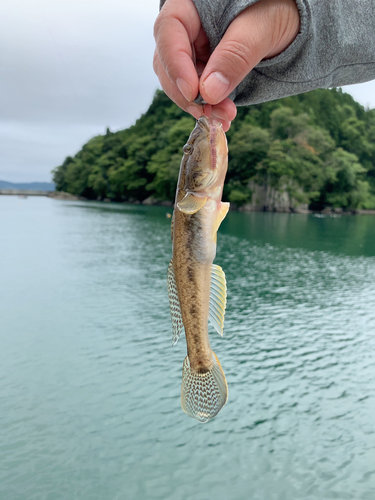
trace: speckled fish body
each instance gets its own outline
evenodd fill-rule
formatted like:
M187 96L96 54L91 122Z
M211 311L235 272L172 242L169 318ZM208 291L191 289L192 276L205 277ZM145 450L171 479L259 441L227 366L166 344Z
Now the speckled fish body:
M203 116L198 121L185 146L180 169L172 226L173 255L168 272L168 290L171 310L174 345L184 329L187 343L187 355L183 367L181 402L184 411L201 422L206 422L218 413L227 401L228 393L226 379L218 359L211 349L208 332L208 320L222 336L226 301L226 285L225 276L221 268L213 263L216 253L216 240L218 227L229 210L229 203L221 202L223 186L227 168L227 140L220 124Z

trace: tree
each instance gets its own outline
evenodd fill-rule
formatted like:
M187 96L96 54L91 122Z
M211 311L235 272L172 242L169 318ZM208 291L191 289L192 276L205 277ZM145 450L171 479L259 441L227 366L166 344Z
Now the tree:
M250 183L270 184L278 190L287 191L293 198L302 203L309 203L310 207L320 209L326 206L353 208L363 207L375 209L375 110L366 110L340 89L325 90L319 89L312 92L252 106L239 108L237 117L227 134L229 147L229 167L224 189L224 199L228 199L238 206L249 201L252 195ZM141 201L151 195L164 200L173 200L182 156L182 148L194 126L194 120L171 102L162 91L157 91L148 110L128 129L112 133L108 127L104 136L97 136L88 141L74 157L68 156L62 164L53 170L53 178L57 189L93 199L109 197L114 200L136 199Z

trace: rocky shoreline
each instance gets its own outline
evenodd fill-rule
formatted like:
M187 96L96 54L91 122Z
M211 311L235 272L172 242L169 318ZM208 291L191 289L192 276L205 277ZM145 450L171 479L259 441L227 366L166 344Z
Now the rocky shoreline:
M50 198L62 200L81 201L87 201L87 199L83 197L76 196L69 193L64 192L60 191L55 191L48 194L49 199Z

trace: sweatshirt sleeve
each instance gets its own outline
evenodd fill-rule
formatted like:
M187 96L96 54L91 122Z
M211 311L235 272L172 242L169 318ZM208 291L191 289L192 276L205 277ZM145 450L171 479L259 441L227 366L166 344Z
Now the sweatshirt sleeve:
M305 92L318 88L335 87L359 83L375 79L375 0L296 0L301 20L300 31L293 43L283 52L274 58L262 61L250 72L229 97L238 105L246 105L259 103ZM240 12L249 6L254 4L259 0L193 0L201 19L202 25L208 37L212 51L217 46L229 25Z

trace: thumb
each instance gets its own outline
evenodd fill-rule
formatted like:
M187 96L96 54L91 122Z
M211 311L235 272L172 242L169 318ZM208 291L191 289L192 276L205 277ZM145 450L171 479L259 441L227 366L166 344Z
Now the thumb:
M200 80L200 94L206 102L213 105L220 102L231 93L246 76L263 58L273 57L283 51L294 39L298 33L300 20L298 10L294 0L261 0L240 13L229 26L225 34L208 61Z

